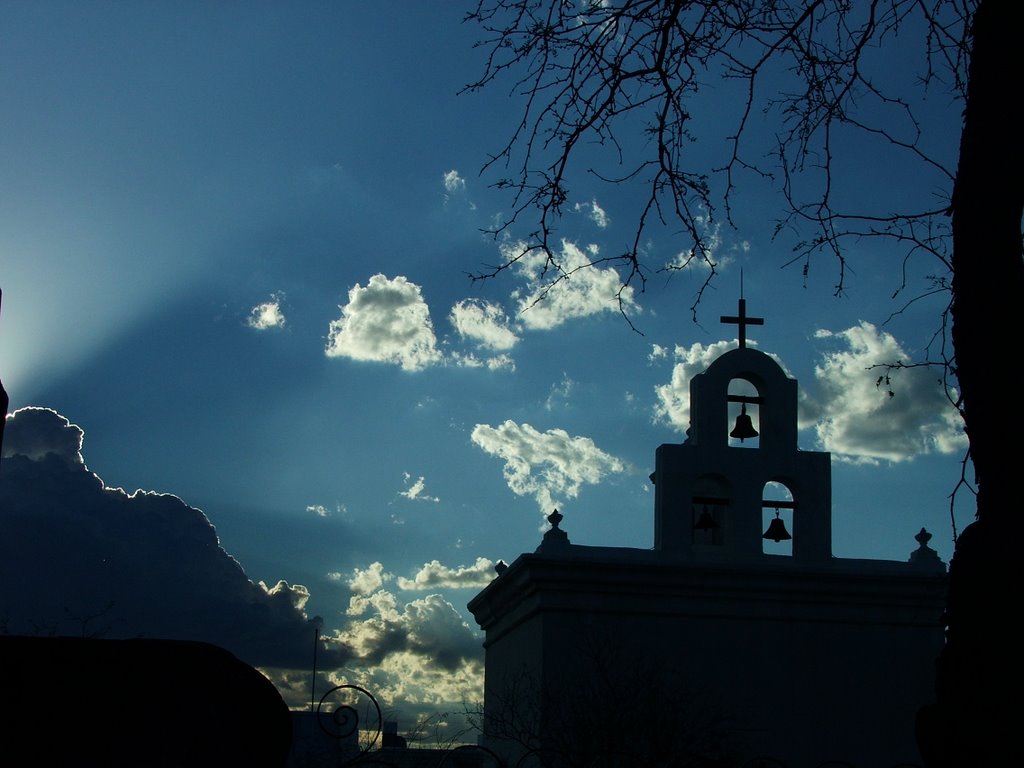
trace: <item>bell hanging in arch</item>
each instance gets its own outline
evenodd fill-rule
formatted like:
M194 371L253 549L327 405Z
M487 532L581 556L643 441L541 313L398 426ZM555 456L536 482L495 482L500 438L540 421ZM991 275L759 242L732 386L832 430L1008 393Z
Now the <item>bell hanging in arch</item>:
M741 412L737 417L736 423L734 428L730 433L730 437L737 438L742 442L747 438L752 438L757 437L759 433L757 432L752 423L751 417L746 413L746 404L744 403L741 408Z
M714 519L706 504L693 527L698 530L710 530L718 528L718 524Z
M764 533L762 538L774 541L777 543L786 540L791 540L791 536L788 532L783 521L779 516L779 510L776 508L775 517L771 521L768 527Z

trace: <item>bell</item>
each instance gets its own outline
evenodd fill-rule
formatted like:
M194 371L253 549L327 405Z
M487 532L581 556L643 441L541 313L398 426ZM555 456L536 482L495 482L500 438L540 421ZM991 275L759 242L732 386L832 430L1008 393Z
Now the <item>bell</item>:
M764 533L762 538L778 542L792 538L786 529L784 522L779 516L778 510L776 510L776 517L772 519L768 527Z
M694 528L698 530L711 530L719 527L718 526L706 505L699 516Z
M734 429L730 433L730 437L738 438L742 443L743 439L757 437L759 434L753 426L751 418L746 412L745 402L741 408L741 413L738 415Z

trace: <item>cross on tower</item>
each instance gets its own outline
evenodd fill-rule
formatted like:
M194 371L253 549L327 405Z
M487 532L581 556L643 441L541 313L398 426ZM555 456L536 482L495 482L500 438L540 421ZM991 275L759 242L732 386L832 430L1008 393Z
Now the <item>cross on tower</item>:
M738 305L738 316L721 316L720 322L730 324L737 324L739 328L738 336L740 348L746 348L746 325L764 325L764 318L748 317L746 314L746 300L740 297Z

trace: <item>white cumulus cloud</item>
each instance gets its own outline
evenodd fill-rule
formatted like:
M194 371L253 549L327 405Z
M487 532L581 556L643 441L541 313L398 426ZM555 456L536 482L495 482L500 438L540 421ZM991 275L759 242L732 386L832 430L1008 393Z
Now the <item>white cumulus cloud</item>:
M675 361L670 382L655 387L657 402L654 413L656 420L664 421L685 432L690 426L690 381L696 375L703 372L713 361L730 349L735 348L735 342L721 341L705 346L697 342L690 347L676 346L674 352ZM664 348L655 347L660 356L665 354Z
M457 170L453 169L443 174L443 182L445 189L448 193L453 193L461 191L465 189L465 180L460 175Z
M617 270L611 267L602 267L593 261L599 255L595 245L585 251L570 241L563 240L561 250L554 256L559 269L550 267L545 271L546 258L539 249L523 255L517 262L517 268L527 282L526 289L513 294L521 314L522 323L529 329L548 330L558 327L569 320L592 316L603 312L640 311L634 300L634 292L631 287L622 287L622 279ZM507 244L502 247L503 256L510 260L523 251L526 247L523 243Z
M281 305L281 299L280 295L274 295L268 301L260 303L251 309L246 323L249 327L259 330L264 330L285 327L286 321Z
M382 563L375 561L365 569L355 568L347 583L350 588L358 595L366 596L372 594L383 586L385 582L391 579L391 574L385 572Z
M519 496L533 496L545 516L561 503L556 497L575 498L584 484L598 484L609 474L623 472L627 468L623 461L599 449L589 437L572 437L565 430L556 429L540 432L528 424L519 424L509 420L496 427L483 424L476 425L471 435L472 441L487 453L502 458L505 463L503 473L509 488Z
M506 351L514 347L519 340L515 332L511 329L509 321L503 309L499 306L485 301L473 299L465 299L453 305L449 318L451 323L462 338L468 339L486 349L496 351Z
M489 584L495 575L493 568L494 564L490 559L478 557L473 565L453 567L443 565L437 560L424 564L412 579L398 577L397 584L402 590L417 591L446 588L452 589L465 588L481 588Z
M668 348L657 344L651 344L651 351L648 356L648 361L652 363L665 358L668 356L669 352Z
M432 496L425 493L425 479L422 475L414 480L409 473L404 473L404 480L408 486L405 491L400 491L399 495L412 501L427 501L436 503L440 501L439 497Z
M442 361L442 357L438 350L428 307L423 298L420 287L401 275L391 279L382 274L373 275L365 287L357 283L349 292L347 305L340 307L342 313L340 318L331 322L325 352L330 357L346 357L357 360L393 363L408 371L417 371Z
M860 461L886 460L897 462L932 453L951 453L965 449L966 440L959 417L947 398L937 370L929 367L909 368L892 371L888 385L877 386L887 371L872 366L911 359L895 338L865 321L841 332L818 331L817 338L834 340L841 348L826 354L815 368L815 394L812 400L815 432L823 448L847 460Z
M606 228L610 222L606 212L598 203L596 199L588 203L577 203L574 207L576 211L586 213L596 226L602 229Z
M497 371L501 370L514 371L516 367L514 359L510 356L506 354L493 355L487 356L481 358L471 353L467 354L453 353L450 359L458 366L466 368L485 368L492 371Z

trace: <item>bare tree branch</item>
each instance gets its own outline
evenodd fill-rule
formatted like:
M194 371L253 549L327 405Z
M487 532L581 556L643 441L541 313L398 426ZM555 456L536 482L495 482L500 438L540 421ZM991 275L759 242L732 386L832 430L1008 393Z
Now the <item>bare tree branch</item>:
M676 226L689 242L688 250L710 270L695 295L692 314L717 273L706 231L720 209L731 225L741 174L779 185L784 200L775 234L803 233L793 249L806 274L817 254L830 254L836 266L836 295L845 290L848 250L843 242L860 237L885 237L908 246L910 253L942 254L950 230L939 221L948 213L954 172L923 143L920 121L902 92L876 78L885 71L876 52L899 35L914 34L923 53L922 87L944 85L953 101L964 98L972 3L968 0L820 0L753 3L746 0L635 0L571 2L560 0L481 0L466 18L485 32L479 45L489 50L482 75L463 89L471 92L510 78L510 95L523 99L521 117L504 145L481 169L486 173L500 167L508 173L493 184L512 193L510 215L488 232L497 236L526 221L533 221L521 251L472 277L490 279L538 250L545 258L545 275L554 282L564 278L555 255L559 222L571 198L570 183L581 174L608 184L630 183L644 191L629 248L613 259L626 269L622 284L644 287L650 273L680 267L648 262L641 245L652 226ZM878 140L933 173L945 196L931 208L912 202L917 211L877 211L873 201L861 201L860 211L840 206L833 168L841 151L838 131ZM691 110L707 109L702 100L705 86L714 82L739 84L731 129L725 130L725 156L696 150L703 138L694 132ZM751 133L755 113L776 125L776 151L760 156ZM585 164L594 147L607 149L616 173Z

